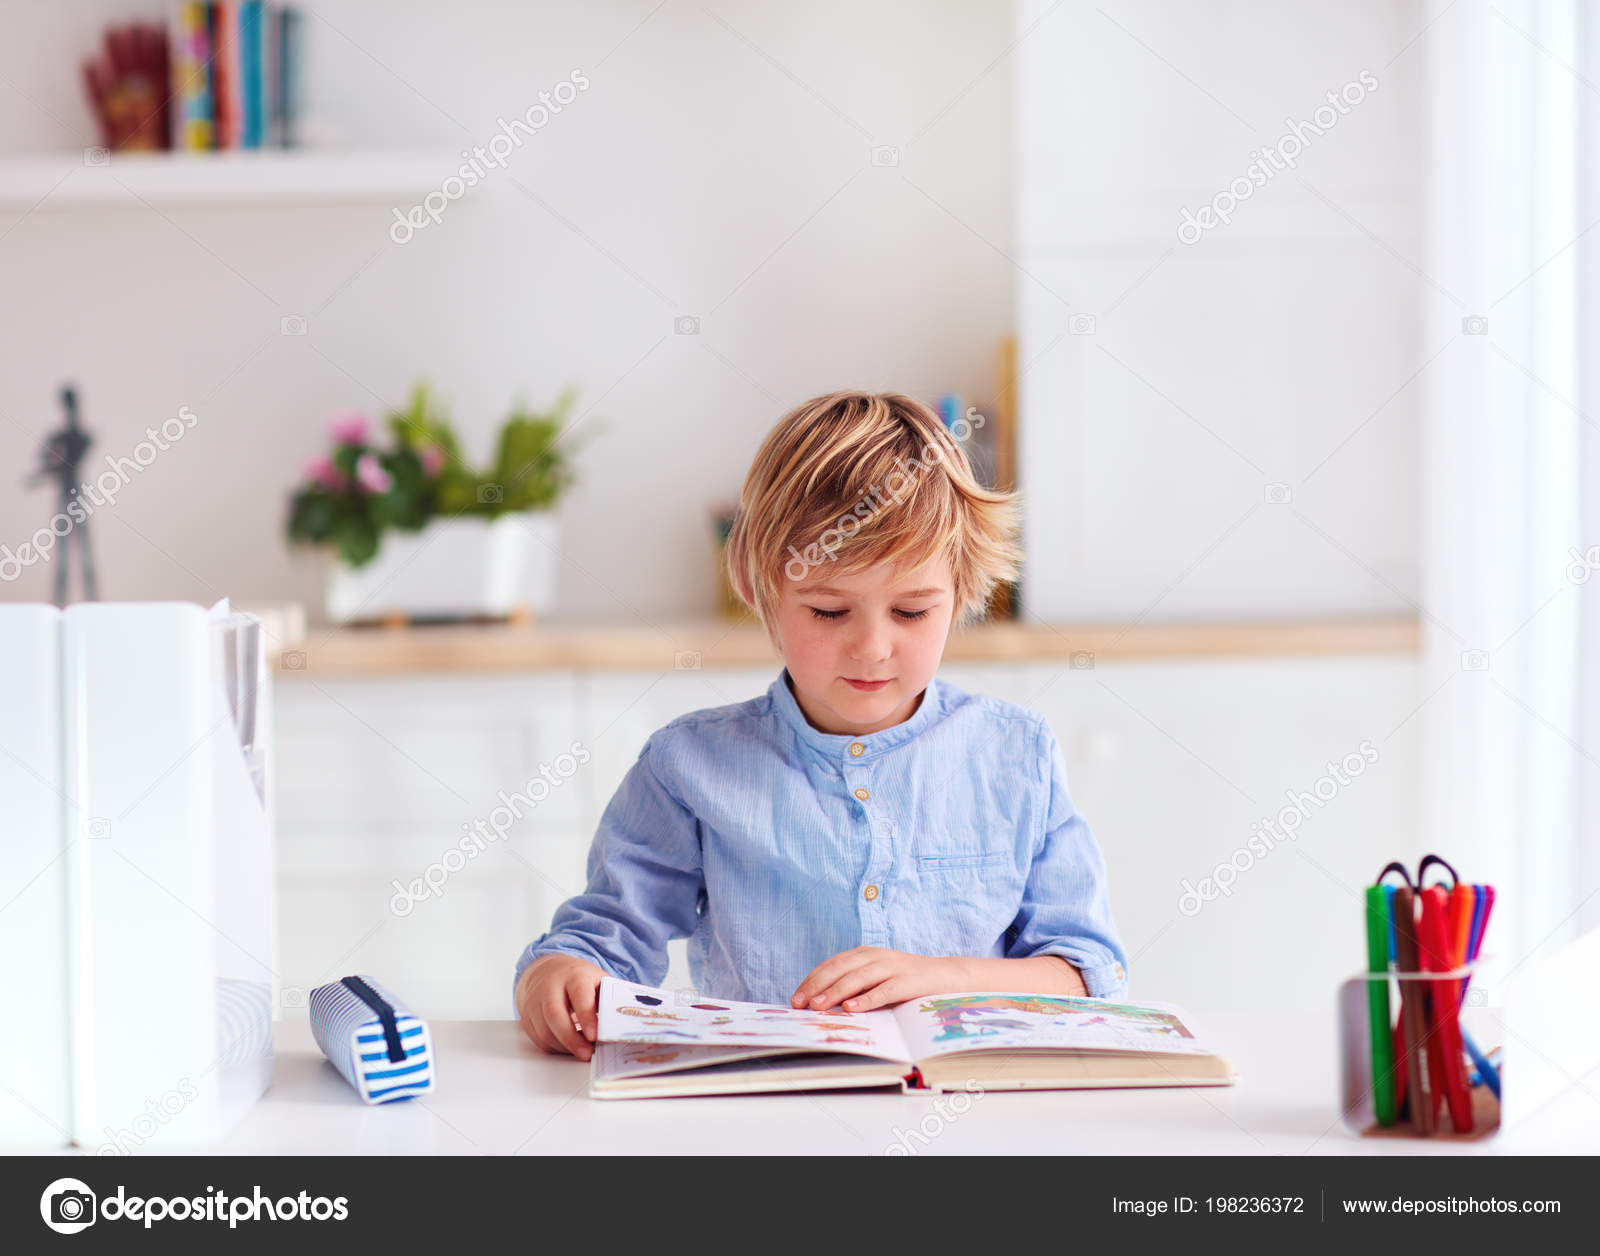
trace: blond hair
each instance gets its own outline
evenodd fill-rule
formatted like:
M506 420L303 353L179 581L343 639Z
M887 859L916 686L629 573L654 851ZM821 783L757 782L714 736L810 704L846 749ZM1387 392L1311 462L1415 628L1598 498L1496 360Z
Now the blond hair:
M784 579L799 582L828 571L847 576L882 563L903 563L907 572L941 556L948 560L954 587L953 627L981 618L997 583L1017 578L1020 568L1016 493L987 489L976 478L962 443L984 419L973 411L950 428L925 404L900 394L840 391L812 399L786 414L764 440L747 475L727 545L726 560L732 587L772 631Z

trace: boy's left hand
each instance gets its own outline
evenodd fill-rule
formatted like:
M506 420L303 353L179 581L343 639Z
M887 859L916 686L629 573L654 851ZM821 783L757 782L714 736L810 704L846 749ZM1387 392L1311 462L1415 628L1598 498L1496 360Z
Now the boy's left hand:
M962 988L961 957L929 957L876 947L860 947L835 955L813 969L790 998L792 1006L824 1011L842 1002L844 1009L851 1012L868 1010L914 998Z

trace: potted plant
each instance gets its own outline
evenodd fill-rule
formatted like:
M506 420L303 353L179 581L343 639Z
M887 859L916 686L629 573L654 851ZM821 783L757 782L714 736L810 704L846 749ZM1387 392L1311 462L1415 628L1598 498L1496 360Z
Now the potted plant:
M419 383L404 410L388 416L390 448L377 447L365 416L345 415L331 423L332 451L311 460L291 499L287 531L290 541L331 548L338 558L329 576L325 610L330 622L400 618L415 620L492 616L525 619L551 611L554 601L559 532L555 506L575 478L569 447L558 440L575 398L570 389L544 414L517 406L501 428L493 462L480 472L467 465L448 417Z

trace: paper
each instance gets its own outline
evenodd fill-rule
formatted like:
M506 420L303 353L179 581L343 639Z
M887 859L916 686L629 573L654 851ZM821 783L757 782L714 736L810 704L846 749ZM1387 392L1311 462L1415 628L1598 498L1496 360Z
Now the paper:
M601 981L598 1038L604 1042L727 1047L793 1048L811 1051L828 1051L898 1060L909 1059L904 1039L890 1010L850 1013L837 1010L819 1012L785 1006L714 999L690 993L680 994L606 978Z

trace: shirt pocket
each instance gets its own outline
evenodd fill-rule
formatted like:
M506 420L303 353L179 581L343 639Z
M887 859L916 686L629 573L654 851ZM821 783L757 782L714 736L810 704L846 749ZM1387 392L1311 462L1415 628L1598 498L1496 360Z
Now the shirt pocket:
M920 954L986 956L992 954L1020 908L1021 880L1012 850L954 850L925 853L915 857L918 889L915 902L906 904L906 918L901 922L908 944L901 948Z
M920 872L936 874L968 869L998 868L1007 864L1012 857L1009 851L998 850L994 851L944 855L922 855L917 857Z

